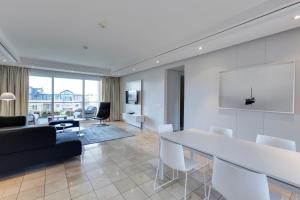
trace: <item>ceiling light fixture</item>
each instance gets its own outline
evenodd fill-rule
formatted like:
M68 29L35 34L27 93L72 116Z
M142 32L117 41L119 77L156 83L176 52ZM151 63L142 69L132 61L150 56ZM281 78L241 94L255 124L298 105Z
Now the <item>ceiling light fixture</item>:
M199 45L198 50L202 50L204 48L200 46Z
M132 71L136 71L136 69L134 68L132 68Z
M155 62L158 64L161 62L158 60Z
M88 48L87 44L86 46L85 44L83 47L84 50L87 50Z
M102 28L103 29L105 29L107 27L107 23L104 21L102 21L98 23L98 26Z
M296 20L300 19L300 15L296 15L295 17L294 15L294 20Z
M7 62L7 60L5 59L1 60L4 62Z

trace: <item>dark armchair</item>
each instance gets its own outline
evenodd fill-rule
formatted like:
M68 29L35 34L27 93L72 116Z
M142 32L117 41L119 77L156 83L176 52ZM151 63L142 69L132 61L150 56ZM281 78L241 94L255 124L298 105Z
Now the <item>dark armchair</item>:
M92 119L99 120L100 120L100 124L98 125L103 126L107 126L107 124L105 124L102 122L110 117L110 104L111 106L110 102L101 102L99 108L97 115L97 116L92 118Z

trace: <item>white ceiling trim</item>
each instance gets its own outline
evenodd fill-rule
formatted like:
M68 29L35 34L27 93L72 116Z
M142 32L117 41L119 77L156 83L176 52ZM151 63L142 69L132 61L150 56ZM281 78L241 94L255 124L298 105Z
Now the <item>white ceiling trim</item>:
M74 64L65 63L59 62L49 61L36 59L21 57L20 62L12 63L5 63L0 61L0 64L11 66L25 67L27 68L43 70L48 70L52 71L63 72L76 73L89 75L106 76L110 76L111 72L111 70L107 69L102 69L97 67L85 66Z
M295 2L285 6L238 24L219 31L173 49L148 58L136 63L117 70L112 70L112 75L117 76L122 76L164 65L181 60L189 58L221 49L260 38L263 37L281 32L291 29L296 28L300 26L300 21L293 20L294 16L300 13L300 2ZM198 46L204 46L202 51L197 50ZM155 62L159 59L159 63Z

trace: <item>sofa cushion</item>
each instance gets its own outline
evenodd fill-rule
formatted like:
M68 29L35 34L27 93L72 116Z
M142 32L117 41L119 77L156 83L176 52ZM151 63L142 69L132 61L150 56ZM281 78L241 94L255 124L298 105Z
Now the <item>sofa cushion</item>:
M19 126L25 126L26 124L26 117L24 116L18 116L6 117L0 116L0 127L4 127Z
M56 130L54 127L48 126L43 126L39 127L26 127L14 128L2 130L0 130L0 155L13 153L44 148L51 147L55 145L56 143Z

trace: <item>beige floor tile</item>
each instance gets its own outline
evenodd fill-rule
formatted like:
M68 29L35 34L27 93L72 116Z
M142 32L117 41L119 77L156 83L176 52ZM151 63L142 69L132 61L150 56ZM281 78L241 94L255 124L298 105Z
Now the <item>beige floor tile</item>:
M143 200L148 198L148 197L140 188L136 187L137 188L134 188L122 194L122 196L123 196L125 200Z
M91 179L90 182L92 185L94 189L95 190L96 190L100 188L111 184L112 183L109 178L105 175L100 176L102 177L98 177L94 179Z
M133 188L137 187L137 186L130 178L127 178L114 182L113 183L118 190L122 193L123 193Z
M26 180L23 181L21 186L20 191L23 191L32 189L42 186L44 186L45 182L45 176L41 176L43 177L36 178L31 180L32 179Z
M85 194L76 198L73 199L75 200L98 200L97 196L95 192L92 192Z
M0 191L1 189L1 195L2 199L4 197L10 196L16 194L18 194L19 191L21 186L21 183L16 183L18 184L13 184L5 185L1 186Z
M89 181L89 180L85 174L78 174L80 175L75 175L68 177L67 178L68 183L70 187L73 186L80 184L84 182Z
M41 170L36 170L32 172L28 172L28 173L24 175L23 181L26 181L35 179L40 178L45 176L45 170L43 169Z
M179 199L183 198L184 194L184 186L183 186L178 183L173 183L175 184L169 185L166 189L166 191L170 193L171 194L177 198L175 199ZM189 188L187 188L187 189L187 195L193 191L189 190Z
M66 176L64 171L62 172L60 172L46 175L46 179L45 184L47 184L58 181L66 179Z
M112 183L111 185L109 185L105 187L99 189L95 191L97 195L98 198L102 200L107 200L119 195L120 195L119 191L116 188Z
M154 194L151 196L151 200L173 200L176 198L173 196L165 190L163 190L159 192Z
M11 195L1 198L0 199L1 200L16 200L18 195L17 193L12 195Z
M36 200L44 196L44 186L40 186L42 187L38 187L31 190L27 190L19 193L17 199L20 200Z
M15 184L18 184L22 182L23 181L23 177L25 176L21 175L15 174L17 175L13 175L10 177L8 177L0 179L0 189L3 185L4 186Z
M45 200L67 200L71 199L71 198L70 194L69 189L64 189L66 190L62 190L58 192L53 193L49 195L46 195L44 199Z
M47 195L58 192L59 191L63 190L67 188L68 188L68 184L66 179L63 179L58 181L52 182L50 183L45 185L45 195Z
M90 192L93 191L92 185L87 181L88 182L84 182L77 185L73 186L70 187L70 193L72 198L74 198Z
M46 176L49 175L59 173L64 173L65 171L65 169L64 164L59 164L51 166L50 166L46 168Z
M109 179L113 182L123 179L128 177L124 172L120 171L116 171L111 173L106 174Z
M143 184L143 183L148 182L152 179L148 177L145 173L141 172L141 173L136 174L129 177L138 185Z
M159 191L154 191L154 182L152 181L148 181L150 182L147 182L138 186L149 196L151 196L158 192L162 190L163 189L157 190Z
M121 195L117 195L119 196L116 196L110 199L111 200L124 200L124 199Z
M86 172L86 176L87 175L89 179L94 179L98 177L100 177L104 175L104 173L102 169L98 168L99 169L96 169Z

